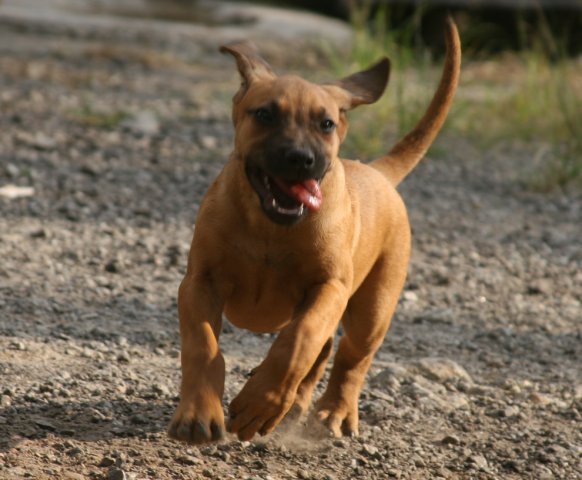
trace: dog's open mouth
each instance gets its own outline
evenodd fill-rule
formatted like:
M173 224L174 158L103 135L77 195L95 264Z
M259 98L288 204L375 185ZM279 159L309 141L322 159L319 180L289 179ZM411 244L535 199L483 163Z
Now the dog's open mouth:
M317 212L322 204L322 196L319 179L290 180L268 175L262 169L247 167L247 175L251 184L259 196L263 210L273 221L283 224L293 224L309 211Z

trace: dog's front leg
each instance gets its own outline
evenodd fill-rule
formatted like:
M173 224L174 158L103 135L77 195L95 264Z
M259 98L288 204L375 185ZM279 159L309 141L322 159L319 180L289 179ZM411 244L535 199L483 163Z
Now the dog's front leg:
M178 307L180 320L182 377L181 386L180 403L172 419L168 433L172 438L193 443L201 443L222 438L224 434L224 415L222 405L222 398L224 389L225 369L224 359L219 349L218 339L221 328L223 302L215 291L208 275L189 272L180 285L178 300Z
M230 415L229 430L237 434L240 440L250 440L257 432L263 435L272 431L293 405L298 386L307 375L321 353L323 347L332 335L346 307L349 295L349 289L346 283L338 280L332 280L314 287L308 292L305 303L298 307L296 316L290 324L283 329L271 347L267 356L251 377L238 395L230 404Z

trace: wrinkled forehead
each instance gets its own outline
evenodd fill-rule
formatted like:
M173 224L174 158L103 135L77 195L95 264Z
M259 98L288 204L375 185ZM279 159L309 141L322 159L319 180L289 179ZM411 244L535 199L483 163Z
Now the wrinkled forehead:
M332 96L324 87L307 81L297 76L285 75L252 85L244 100L248 108L270 107L275 109L282 114L293 114L320 115L324 113L332 116L336 114L338 108Z

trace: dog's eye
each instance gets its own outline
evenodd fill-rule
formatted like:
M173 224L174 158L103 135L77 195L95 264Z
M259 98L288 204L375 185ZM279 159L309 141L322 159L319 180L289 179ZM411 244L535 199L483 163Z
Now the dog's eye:
M261 123L265 124L269 124L273 123L274 119L274 117L271 111L266 108L259 108L254 111L254 115L257 120Z
M330 119L326 119L321 122L320 126L321 130L325 133L330 133L335 128L336 124Z

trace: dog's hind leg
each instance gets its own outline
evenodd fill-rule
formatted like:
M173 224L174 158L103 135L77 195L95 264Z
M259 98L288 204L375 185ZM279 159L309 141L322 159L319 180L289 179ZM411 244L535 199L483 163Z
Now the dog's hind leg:
M372 362L374 354L380 346L387 331L406 277L408 255L401 251L400 256L386 254L380 257L372 271L350 300L346 314L343 319L344 334L341 338L326 391L316 403L314 416L326 425L337 438L343 435L358 435L358 398L368 370Z

